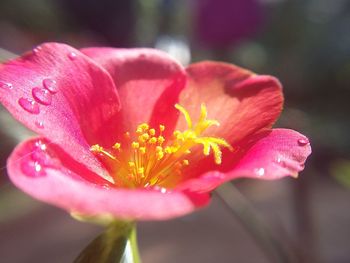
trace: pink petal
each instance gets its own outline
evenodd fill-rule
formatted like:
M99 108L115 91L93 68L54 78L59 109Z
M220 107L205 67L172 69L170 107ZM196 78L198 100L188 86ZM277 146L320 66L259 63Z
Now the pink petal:
M116 124L113 120L120 107L118 95L113 82L108 73L89 58L75 49L63 44L49 43L40 46L21 57L0 65L0 101L12 114L15 118L34 131L44 136L54 143L59 145L78 162L83 163L94 171L104 174L104 170L93 154L89 150L90 145L97 142L101 143L112 133Z
M233 65L217 62L202 62L190 65L187 70L189 80L187 85L180 95L180 104L189 110L191 116L197 119L199 114L200 104L205 103L208 110L208 118L217 120L221 123L220 127L212 128L208 129L208 134L222 137L229 141L233 146L245 137L254 133L266 127L270 128L281 112L283 101L283 97L280 84L274 77L261 75L261 76ZM183 117L178 125L179 130L186 128Z
M183 89L186 79L184 69L175 61L165 53L152 49L126 49L104 48L88 48L81 51L91 57L111 74L116 84L121 100L122 110L120 113L120 127L125 130L119 132L133 131L139 123L147 122L156 127L160 124L164 124L168 131L172 131L175 125L178 115L178 111L173 107L178 100L179 92Z
M8 160L8 172L11 179L15 185L30 195L40 200L57 206L69 211L92 216L101 215L110 215L121 219L156 220L172 218L189 213L198 208L208 204L209 200L209 194L199 194L181 191L172 191L164 192L160 189L120 189L114 188L106 181L101 180L97 184L87 181L80 176L85 172L84 167L77 165L67 156L63 152L49 144L45 148L38 146L38 140L43 141L46 139L31 139L17 146L17 147Z
M206 192L211 190L226 181L242 177L246 177L271 180L289 176L296 177L300 171L304 170L304 164L307 158L311 153L311 147L308 139L303 135L295 131L287 129L274 129L270 131L265 131L247 140L245 144L240 145L239 152L230 154L232 156L224 156L223 161L225 165L216 171L209 172L199 177L183 183L184 184L178 187L182 189L187 188L193 191L201 191Z

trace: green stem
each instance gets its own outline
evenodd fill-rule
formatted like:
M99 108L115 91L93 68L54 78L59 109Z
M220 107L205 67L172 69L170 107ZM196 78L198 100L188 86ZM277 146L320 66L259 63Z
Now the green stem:
M141 263L141 261L139 253L137 238L137 234L136 225L135 223L131 231L129 239L130 242L132 255L133 259L133 263Z
M106 231L99 236L88 245L80 254L73 263L88 263L92 262L107 263L141 263L140 258L138 250L136 234L136 226L135 222L123 221L114 221L106 230Z

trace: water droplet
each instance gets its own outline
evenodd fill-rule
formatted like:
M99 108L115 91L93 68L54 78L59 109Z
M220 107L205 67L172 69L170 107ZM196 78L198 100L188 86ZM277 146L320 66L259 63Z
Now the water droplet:
M33 177L38 177L45 176L46 174L45 170L44 170L42 165L37 161L27 160L26 160L22 162L21 167L22 171L26 176Z
M53 94L58 92L58 89L56 81L52 79L48 78L43 80L43 85L45 89L46 89Z
M35 100L40 103L44 105L50 105L52 101L52 96L50 92L47 89L36 87L32 89L32 94Z
M110 185L106 184L101 185L102 188L108 190L112 189L111 188Z
M14 86L10 83L2 82L1 80L0 84L0 88L7 90L11 90L13 87Z
M254 170L255 174L259 177L264 176L265 172L265 169L263 168L258 168Z
M38 162L41 166L47 166L51 164L51 158L46 151L43 151L38 149L38 150L33 151L31 155L31 159L34 161Z
M42 150L43 151L45 151L47 149L47 145L41 140L37 140L35 143L36 148L38 148Z
M71 60L75 60L77 58L77 54L73 52L71 52L68 54L68 58Z
M309 140L306 138L302 138L298 139L298 144L301 146L305 146L309 144Z
M167 189L167 188L162 187L155 185L157 186L153 186L153 189L158 191L164 194L167 193L169 193Z
M34 161L39 163L42 167L45 166L52 165L52 158L48 153L46 150L47 150L47 145L41 140L37 140L34 144L34 148L31 154L31 159Z
M37 103L33 100L26 98L20 98L18 101L19 105L25 110L30 113L34 114L38 114L40 113L40 109L38 103Z
M44 124L43 121L36 121L35 124L38 128L43 129L44 128Z
M34 54L37 54L41 51L42 47L41 46L37 46L33 48L32 51Z

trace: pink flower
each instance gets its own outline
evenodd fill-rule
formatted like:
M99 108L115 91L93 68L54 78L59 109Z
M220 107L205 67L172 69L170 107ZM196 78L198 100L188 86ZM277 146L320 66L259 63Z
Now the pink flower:
M79 51L64 44L51 43L40 46L18 58L0 66L0 100L14 117L40 136L19 144L8 160L8 174L15 185L35 198L53 204L69 211L91 216L111 216L123 219L137 219L146 220L171 218L189 213L211 201L209 192L224 182L240 177L275 179L287 176L297 176L311 150L310 145L306 137L292 130L270 129L282 110L283 98L279 81L270 76L260 76L233 65L216 62L203 62L194 64L185 69L164 53L150 49L130 49L90 48Z

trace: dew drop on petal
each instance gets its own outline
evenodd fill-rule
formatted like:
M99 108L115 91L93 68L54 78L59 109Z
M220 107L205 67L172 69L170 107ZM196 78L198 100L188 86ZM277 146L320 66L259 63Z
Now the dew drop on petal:
M68 58L71 60L75 60L77 58L77 54L73 52L71 52L68 54Z
M43 167L40 163L41 162L31 160L29 161L27 160L22 162L21 167L22 171L26 176L31 177L41 177L46 175L46 173Z
M263 168L258 168L254 170L255 174L259 177L264 176L265 172L265 169Z
M111 188L110 185L106 184L101 185L102 188L108 190L112 189Z
M56 81L52 79L48 78L43 80L43 85L45 89L46 89L53 94L58 92L58 89Z
M47 145L42 141L41 140L37 140L35 143L35 147L43 151L45 151L47 149Z
M37 103L33 100L26 98L20 98L18 101L19 105L25 110L30 113L34 114L38 114L40 113L40 109L38 103Z
M279 165L283 167L285 167L285 158L283 156L279 155L278 155L274 161Z
M14 86L10 83L0 81L0 88L7 90L11 90L13 87Z
M46 105L50 105L52 101L52 96L50 92L47 89L36 87L32 89L32 94L35 100L41 104Z
M32 160L39 163L41 166L46 165L46 166L50 164L50 157L46 151L38 150L34 151L33 151L31 155Z
M44 127L44 125L43 121L35 121L36 128L37 127L41 129L45 128Z
M167 193L168 193L168 192L167 188L161 187L156 185L156 186L153 187L153 189L158 191L164 194Z
M34 145L34 148L31 154L31 158L32 160L38 162L42 167L43 165L47 166L52 164L51 159L53 158L51 158L46 150L47 150L47 145L43 142L41 140L37 140Z
M42 48L39 46L35 47L32 49L32 51L34 54L38 54Z
M302 138L298 139L298 144L301 146L305 146L309 144L309 140L306 138Z

